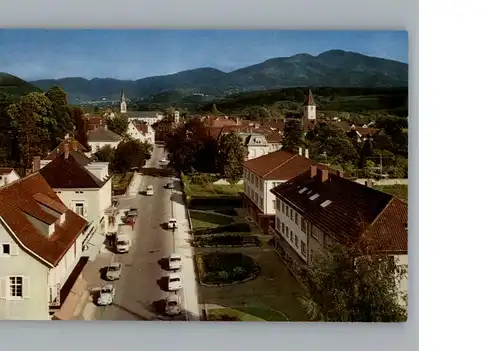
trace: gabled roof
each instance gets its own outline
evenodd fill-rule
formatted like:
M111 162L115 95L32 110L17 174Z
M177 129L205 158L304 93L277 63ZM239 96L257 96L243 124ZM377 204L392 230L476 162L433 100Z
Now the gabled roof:
M88 132L88 141L91 142L118 142L122 140L121 136L105 128L98 128Z
M157 111L128 111L124 114L130 118L152 118L156 117L159 112Z
M39 173L35 173L24 178L11 183L0 189L0 216L14 233L15 237L20 241L21 245L26 247L51 265L55 266L72 246L87 224L85 220L65 207L62 202ZM57 219L44 210L42 205L52 208L57 212L64 210L65 220L62 225L56 222L54 233L49 236L44 235L29 221L28 215L53 224Z
M308 94L307 101L306 99L305 105L310 106L315 106L315 104L311 89L309 89Z
M148 131L148 125L146 123L136 122L134 123L133 123L137 130L144 135L147 135Z
M282 150L279 150L244 162L244 168L254 173L261 178L265 179L288 180L300 174L306 170L312 165L316 163L315 162L303 156Z
M313 167L294 178L270 190L275 194L279 199L295 208L308 222L312 223L327 235L331 236L338 242L342 244L361 239L373 239L379 250L397 253L407 253L407 205L400 200L390 195L340 177L336 171L324 168L319 172L317 168ZM321 176L326 169L325 181L321 181Z
M13 171L15 170L12 168L4 167L0 167L0 175L4 175L9 174Z
M40 170L40 173L51 187L55 189L75 188L79 189L84 188L89 188L93 189L102 187L105 183L98 178L88 170L79 161L74 152L69 154L67 159L64 154L58 155L53 161Z
M92 160L83 154L87 151L86 148L77 141L73 139L69 140L64 140L46 156L43 160L54 160L57 156L58 155L64 153L65 149L65 145L68 145L69 149L73 152L77 152L79 153L84 157L88 158L89 162L93 161Z

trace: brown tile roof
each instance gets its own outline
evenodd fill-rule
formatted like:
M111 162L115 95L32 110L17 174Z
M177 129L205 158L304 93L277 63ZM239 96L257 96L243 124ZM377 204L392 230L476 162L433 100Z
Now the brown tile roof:
M51 265L55 266L74 243L87 224L85 220L65 207L61 201L39 173L35 173L24 178L14 182L0 189L0 216L8 225L22 245L26 247ZM66 209L66 219L62 225L56 223L54 233L49 237L40 232L30 221L26 214L30 215L36 218L42 217L47 220L46 213L40 205L35 196L39 198L47 198L58 207ZM54 217L49 215L53 221Z
M298 211L308 222L312 223L326 234L332 237L340 243L347 243L354 240L359 240L362 236L366 239L371 238L376 240L377 249L387 251L402 253L407 251L407 234L406 230L407 216L407 204L387 194L335 175L335 171L330 169L325 181L321 181L320 171L309 169L296 177L272 189L271 192ZM324 207L320 205L328 200L332 202ZM309 199L316 194L320 195L313 200ZM312 177L311 172L317 175ZM298 192L306 188L302 193Z
M148 133L148 127L146 123L135 122L134 124L138 131L145 135Z
M50 186L55 189L74 188L101 188L105 183L98 178L86 169L84 165L80 164L74 154L70 153L66 159L64 154L59 155L57 158L40 170L41 174Z
M313 100L313 95L311 89L309 89L307 98L305 104L305 105L312 106L310 105L315 105L314 98Z
M263 156L249 160L244 162L244 168L254 173L261 178L265 179L288 180L300 174L308 169L311 165L315 164L315 162L306 157L281 150L279 150Z
M110 130L108 130L105 128L98 128L88 132L88 141L91 142L117 142L123 139L122 138L122 137L115 133Z
M367 127L365 128L361 127L357 127L354 129L362 135L360 136L372 136L378 133L380 129Z
M14 169L12 168L4 167L0 167L0 174L7 174L11 173Z
M33 197L36 201L61 214L65 212L66 211L66 207L61 203L41 193L36 193Z
M87 151L86 148L77 141L73 139L69 139L71 140L64 140L46 156L43 160L53 160L59 155L65 152L65 145L68 145L70 151L77 151L83 154Z

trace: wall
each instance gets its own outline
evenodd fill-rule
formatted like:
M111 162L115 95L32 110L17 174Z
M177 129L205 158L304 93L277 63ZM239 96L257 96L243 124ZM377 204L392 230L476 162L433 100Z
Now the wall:
M255 158L260 157L269 153L269 147L266 145L257 145L259 146L251 145L253 146L248 146L247 149L248 149L247 160L250 160Z
M271 189L275 187L284 182L285 181L271 180L266 180L264 186L264 202L265 206L264 213L269 214L275 214L275 208L274 201L276 201L276 199L275 195L270 192Z
M142 142L144 142L146 141L146 137L138 130L132 122L129 122L127 132L133 139L136 139Z
M387 185L408 185L408 179L382 179L378 180L372 179L374 185L386 186ZM357 179L354 181L360 184L365 185L365 182L369 180L370 179Z
M255 175L255 185L251 180L251 175L255 174L245 169L244 170L243 178L244 180L244 191L247 196L255 203L262 212L264 212L264 182L259 176ZM260 188L260 181L262 181L262 191ZM256 194L254 198L251 189ZM262 198L262 206L260 200Z
M48 291L47 286L48 280L49 268L26 252L18 245L18 255L13 255L9 257L0 257L0 280L2 280L1 288L5 288L4 292L0 294L0 319L21 320L49 320ZM6 294L8 291L8 282L6 278L11 275L16 276L25 276L25 286L29 292L27 298L16 300L9 300ZM14 239L7 230L2 221L0 219L0 243L8 243L13 245L17 245Z
M120 141L110 142L112 141L89 141L88 143L91 149L92 153L96 153L98 150L98 148L101 148L107 145L109 145L113 148L117 148L118 145Z
M82 217L86 219L89 222L94 222L99 229L99 223L102 216L104 215L101 209L100 198L101 195L99 189L54 189L58 196L65 205L72 211L76 212L75 207L76 203L84 203L84 214ZM111 184L111 181L107 182Z
M293 220L289 217L292 213L294 217L296 212L288 205L289 216L286 215L286 204L281 201L282 208L280 210L277 206L276 213L275 228L287 242L297 253L306 263L307 259L308 247L307 234L302 231L300 227L301 225L301 216L297 212L298 224ZM301 250L302 242L304 243L305 247L304 254ZM295 243L295 235L297 235L297 246ZM287 238L286 231L287 226L289 234Z

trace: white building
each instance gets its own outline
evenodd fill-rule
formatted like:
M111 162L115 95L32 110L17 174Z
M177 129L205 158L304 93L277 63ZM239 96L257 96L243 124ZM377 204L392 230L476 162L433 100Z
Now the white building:
M303 114L303 125L306 126L312 121L316 121L316 107L312 93L311 89L309 89L308 95L305 105L304 103Z
M16 180L20 179L20 177L16 171L12 168L0 167L0 187L4 186L11 183Z
M276 200L274 195L269 190L307 170L314 162L307 157L281 150L253 159L249 160L244 163L243 179L244 185L244 207L248 214L261 228L266 233L269 225L273 225L276 206Z
M270 191L276 196L275 241L277 250L290 265L291 270L301 276L313 260L314 255L333 243L348 244L350 240L356 241L364 240L378 250L394 258L395 263L408 266L408 236L407 229L408 213L407 204L393 196L343 178L342 172L329 169L323 165L311 165L309 169ZM403 292L407 292L407 278L400 281L400 287Z
M146 142L150 144L154 144L155 140L155 132L152 126L144 122L141 122L133 120L135 121L130 121L128 126L127 133L131 138L138 140L142 142Z
M101 128L97 128L88 132L88 143L91 149L91 153L95 153L105 146L108 145L113 148L116 149L118 145L123 139L121 136L107 129L107 125Z
M110 225L113 221L113 217L116 211L112 206L112 178L109 173L108 162L94 162L77 151L69 150L69 145L65 144L65 153L60 154L52 161L39 170L41 174L66 206L89 222L91 229L84 241L85 249L84 255L93 259L101 248Z
M129 111L127 108L127 104L125 94L123 89L121 93L120 109L120 113L126 114L130 121L131 120L145 123L151 126L164 118L163 112L155 111ZM114 117L114 112L107 115L112 118Z
M50 320L50 310L59 308L64 298L61 294L63 287L68 291L72 289L70 277L80 261L87 222L64 205L38 172L0 188L0 259L0 319L9 320Z

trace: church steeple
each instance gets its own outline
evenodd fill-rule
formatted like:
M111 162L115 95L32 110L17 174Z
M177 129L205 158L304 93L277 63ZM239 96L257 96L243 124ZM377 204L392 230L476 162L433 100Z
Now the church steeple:
M316 120L316 107L312 93L311 89L309 89L307 99L306 99L304 104L303 119L303 125L307 125L309 121L314 120Z
M310 90L309 88L308 97L305 104L307 106L315 106L315 104L311 89Z
M125 96L124 89L122 89L121 92L120 113L127 113L127 105Z

